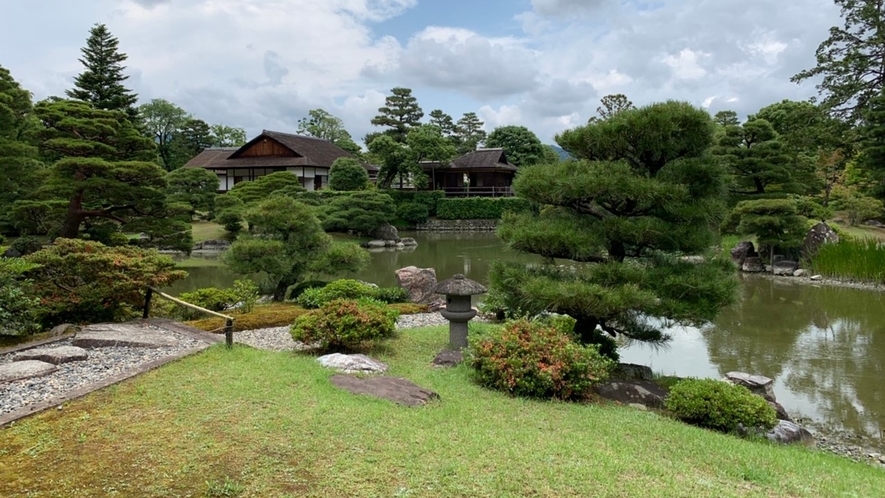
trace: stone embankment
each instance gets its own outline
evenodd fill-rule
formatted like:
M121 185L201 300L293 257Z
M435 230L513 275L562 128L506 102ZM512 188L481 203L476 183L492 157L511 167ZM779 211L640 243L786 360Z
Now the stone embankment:
M492 231L496 230L499 220L495 219L484 220L482 219L458 220L439 220L435 219L419 225L415 228L420 231Z

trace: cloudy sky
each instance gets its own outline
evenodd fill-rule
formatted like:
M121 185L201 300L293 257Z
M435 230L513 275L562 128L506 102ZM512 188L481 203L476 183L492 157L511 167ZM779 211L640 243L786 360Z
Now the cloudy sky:
M583 123L594 114L601 96L622 92L638 105L675 98L716 111L730 108L743 116L781 99L805 99L816 94L813 81L797 85L788 80L794 73L814 65L814 52L832 26L840 23L839 12L831 0L442 0L19 0L5 3L0 40L0 61L37 99L63 94L81 68L77 58L93 23L106 23L128 56L129 83L144 102L156 97L170 100L203 120L246 128L250 137L264 128L290 132L309 109L320 107L342 118L356 140L372 129L369 121L394 85L412 88L426 114L438 107L456 118L466 112L477 112L489 129L506 124L526 125L550 144L555 133Z

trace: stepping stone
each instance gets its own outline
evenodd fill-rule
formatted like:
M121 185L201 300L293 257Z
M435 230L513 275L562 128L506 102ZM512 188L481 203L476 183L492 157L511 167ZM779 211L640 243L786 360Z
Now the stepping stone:
M403 378L385 377L387 376L362 378L354 376L337 374L331 377L331 382L337 387L355 394L363 394L389 400L405 406L423 406L431 400L441 398L438 394L432 391L422 388L408 380Z
M123 324L100 324L88 325L78 332L72 342L74 346L86 348L113 347L117 346L151 348L175 346L178 342L175 338L161 333L151 328L133 324L121 323Z
M337 353L320 356L317 360L322 366L329 368L333 368L344 373L383 373L387 371L388 365L362 354L353 354L349 355Z
M82 361L88 359L88 354L86 350L82 348L74 346L58 346L60 347L42 348L36 348L20 352L13 357L13 361L38 360L56 365L76 361Z
M25 361L16 361L9 363L0 365L0 382L8 382L46 375L58 370L57 366L46 362L35 360L27 360Z
M459 364L463 361L463 355L461 351L443 350L432 360L432 365L439 367L453 367Z

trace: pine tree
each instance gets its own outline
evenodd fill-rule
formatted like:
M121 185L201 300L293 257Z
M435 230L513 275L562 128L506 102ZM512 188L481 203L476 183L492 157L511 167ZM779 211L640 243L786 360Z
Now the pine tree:
M122 84L130 77L122 73L126 68L121 64L129 58L126 54L118 51L119 40L111 35L105 24L96 24L90 31L87 46L81 49L83 57L79 60L86 69L75 78L75 88L66 91L67 97L91 103L96 109L124 111L132 119L136 119L137 113L135 106L138 96Z
M859 145L860 149L859 166L873 178L872 194L881 198L885 198L885 91L883 93L871 99L863 114L863 123L858 130L860 136Z
M504 149L508 160L516 166L525 166L541 163L546 154L539 138L530 130L524 126L509 125L495 128L488 136L485 142L487 147Z
M388 128L382 133L391 137L397 142L404 143L410 129L420 124L420 120L424 115L423 111L412 94L412 89L396 87L391 90L391 95L385 98L385 106L378 109L379 114L371 120L371 124Z
M799 188L792 180L790 163L783 146L770 123L762 119L755 119L740 126L728 126L713 151L731 171L734 181L730 189L733 194L744 195L754 195L770 193L775 186L778 191L792 192Z
M458 152L462 154L473 151L484 144L488 134L483 130L484 122L473 112L467 112L456 122L456 127L458 139Z
M492 291L510 310L532 315L544 311L568 314L577 320L574 330L582 342L601 344L601 352L617 357L613 336L658 343L668 339L662 328L674 324L698 324L707 321L732 299L736 284L732 263L714 259L696 263L686 261L679 256L702 253L714 242L716 225L723 218L726 171L710 154L714 126L707 112L684 103L669 102L627 111L556 136L559 144L580 161L523 167L513 184L517 194L541 206L538 212L505 215L498 234L515 249L541 255L549 262L539 266L496 263L490 275ZM553 258L568 259L575 264L556 265Z

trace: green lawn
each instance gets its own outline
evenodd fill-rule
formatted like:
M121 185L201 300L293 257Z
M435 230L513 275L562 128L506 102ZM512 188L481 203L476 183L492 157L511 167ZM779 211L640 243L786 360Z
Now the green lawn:
M390 363L392 375L403 376L440 393L442 400L424 408L407 408L337 390L327 381L331 373L319 366L311 356L218 347L55 409L30 417L0 432L0 496L147 496L488 497L528 496L659 497L856 497L881 496L885 485L885 471L800 447L779 447L700 430L651 413L621 407L518 400L472 385L467 367L438 371L427 364L448 338L444 327L407 331L375 355Z
M216 240L225 238L227 233L223 227L223 226L213 222L204 222L196 221L192 223L192 235L195 243L202 242L208 240Z

